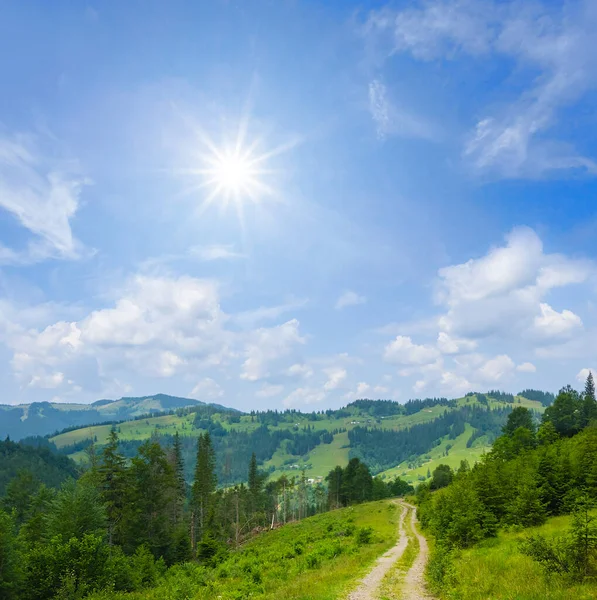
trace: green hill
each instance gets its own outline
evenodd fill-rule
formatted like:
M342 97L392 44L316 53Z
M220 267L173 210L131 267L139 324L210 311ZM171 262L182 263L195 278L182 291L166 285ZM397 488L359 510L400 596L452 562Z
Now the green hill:
M190 406L205 406L206 404L197 400L175 397L162 394L151 396L122 398L118 400L99 400L91 404L79 404L38 402L26 405L0 405L0 439L8 435L16 440L32 436L43 436L74 427L81 427L95 423L123 421L147 414L164 412Z
M35 481L46 484L51 487L58 487L67 477L77 477L77 469L75 464L66 456L57 455L47 448L41 447L34 447L6 440L0 442L0 499L4 494L8 483L20 473L29 473Z
M171 444L176 433L181 437L187 480L191 480L194 464L197 437L206 430L210 432L216 449L218 480L222 486L246 479L247 456L255 452L260 465L274 479L284 474L291 477L305 470L307 477L317 480L324 477L335 465L346 465L350 457L357 457L365 461L374 472L388 478L399 475L411 483L425 478L438 462L457 465L464 458L474 463L500 432L512 406L525 406L539 413L545 408L540 401L496 392L486 394L471 394L459 399L434 398L410 401L405 404L389 401L358 400L341 409L307 413L290 410L282 412L271 411L243 414L220 406L199 404L180 408L171 413L126 420L116 424L99 424L66 431L49 439L62 452L79 462L86 459L86 448L94 442L98 447L104 444L112 427L116 426L123 454L133 457L142 442L152 435L159 435L165 445Z

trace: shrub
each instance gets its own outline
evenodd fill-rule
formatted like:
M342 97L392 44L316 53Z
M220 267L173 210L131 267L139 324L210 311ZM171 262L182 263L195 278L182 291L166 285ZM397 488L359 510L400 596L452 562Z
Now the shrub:
M371 543L372 539L373 531L371 527L359 527L356 532L356 543L359 545L366 545Z

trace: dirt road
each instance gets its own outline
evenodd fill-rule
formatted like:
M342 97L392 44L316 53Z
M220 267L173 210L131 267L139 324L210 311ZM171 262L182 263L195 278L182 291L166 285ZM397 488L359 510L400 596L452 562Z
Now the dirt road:
M433 600L433 596L429 595L426 590L424 576L429 554L428 546L426 538L417 530L416 507L403 503L411 509L411 520L412 528L419 542L419 552L413 564L406 575L402 592L402 600Z
M376 592L384 576L393 565L401 556L406 548L408 540L404 527L404 520L409 510L405 504L400 503L402 510L399 521L398 534L398 539L397 544L379 558L372 569L361 582L361 584L349 595L347 600L377 600Z
M395 546L378 559L374 566L364 578L356 589L352 591L346 600L377 600L379 596L378 591L384 577L402 555L406 549L409 539L406 533L404 525L405 519L410 516L413 531L419 543L419 552L413 564L406 574L402 588L396 597L397 600L435 600L426 591L424 579L425 568L429 553L426 538L417 530L416 507L400 500L399 505L402 509L399 521L398 534L398 540Z

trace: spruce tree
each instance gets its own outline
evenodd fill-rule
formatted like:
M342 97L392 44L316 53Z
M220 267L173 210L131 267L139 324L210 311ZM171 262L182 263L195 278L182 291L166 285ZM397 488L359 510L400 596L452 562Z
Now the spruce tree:
M250 501L250 511L252 517L260 510L260 499L263 482L263 478L259 472L255 453L253 452L250 460L248 474L248 486Z
M592 372L589 372L586 382L583 397L581 412L581 426L586 427L593 419L597 419L597 403L595 393L595 386Z
M112 428L108 437L107 443L103 448L101 465L98 470L102 496L105 503L108 527L108 543L111 545L119 542L119 529L123 515L126 489L126 463L124 457L118 453L118 446L119 442L116 430Z
M194 482L192 488L193 522L193 526L198 528L192 538L193 546L196 547L196 541L203 537L213 494L217 485L217 480L215 470L215 454L209 432L206 432L199 436L197 448L197 458Z
M173 455L172 459L176 482L176 512L175 517L176 521L182 520L182 514L186 496L186 484L184 472L184 463L182 455L182 447L178 430L175 434L172 451Z

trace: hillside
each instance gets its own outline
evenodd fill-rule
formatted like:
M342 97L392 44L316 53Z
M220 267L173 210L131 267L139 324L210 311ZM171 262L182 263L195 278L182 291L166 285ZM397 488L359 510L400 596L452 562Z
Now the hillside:
M324 478L335 465L345 465L352 456L365 460L373 472L387 479L398 475L410 482L425 479L438 462L457 465L464 457L472 463L492 445L513 406L525 406L539 413L545 406L537 399L491 392L487 394L470 394L462 398L451 400L440 398L408 401L405 405L389 401L358 400L341 409L316 413L284 412L271 411L243 414L216 406L199 405L180 409L171 414L125 421L116 425L122 452L131 458L142 442L153 434L158 434L165 445L171 445L175 434L180 434L187 481L191 480L194 467L197 436L206 431L210 431L216 452L218 481L225 485L245 480L247 457L254 451L260 465L273 478L298 476L303 469L309 478L316 480ZM93 442L100 447L106 442L112 425L108 424L72 429L49 439L62 452L79 461L86 460L85 448Z
M37 448L6 440L8 441L0 441L0 499L4 494L8 483L19 474L25 472L31 475L33 479L48 486L57 487L66 479L70 477L76 477L77 473L76 465L66 456L57 455L46 448Z
M17 440L32 436L43 436L74 427L81 427L92 424L128 420L144 414L169 411L184 407L205 405L205 403L197 400L175 397L162 394L152 396L136 397L124 397L117 400L99 400L91 404L79 404L38 402L26 405L0 405L0 440L10 434L11 439Z

